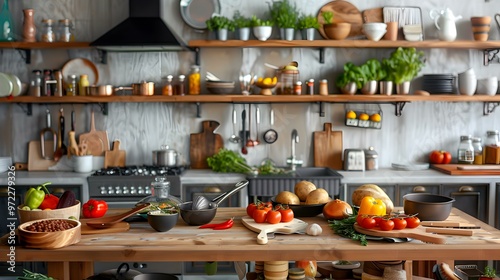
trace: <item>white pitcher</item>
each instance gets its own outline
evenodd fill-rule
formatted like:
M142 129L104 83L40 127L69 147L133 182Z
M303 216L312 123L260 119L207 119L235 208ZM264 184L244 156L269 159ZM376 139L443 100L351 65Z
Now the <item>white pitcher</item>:
M434 20L436 28L438 29L438 39L445 41L454 41L457 36L457 31L455 22L463 17L461 16L454 16L453 12L448 8L444 9L446 10L438 11L434 9L430 11L430 17Z

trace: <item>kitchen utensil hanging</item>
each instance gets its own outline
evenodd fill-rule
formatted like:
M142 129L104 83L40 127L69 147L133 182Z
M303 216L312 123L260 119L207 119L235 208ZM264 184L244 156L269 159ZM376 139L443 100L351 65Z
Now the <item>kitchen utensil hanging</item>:
M57 137L58 137L57 144L57 149L54 154L54 160L58 161L63 155L67 154L67 148L64 142L65 126L65 122L64 115L62 107L60 110Z
M46 127L41 130L40 135L41 155L43 159L44 159L52 160L54 158L52 156L48 156L48 154L46 150L45 149L45 134L49 133L49 137L53 138L52 139L48 139L53 141L53 151L51 152L55 152L57 148L57 134L54 129L51 128L51 115L49 110L47 108L46 113Z
M272 128L270 128L264 132L263 137L264 141L269 144L272 144L276 142L278 138L278 134L277 131ZM272 108L270 111L270 126L273 127L274 123L274 111Z
M236 144L240 142L241 140L242 139L238 136L237 121L237 113L234 104L233 105L233 113L232 117L233 125L233 134L230 136L229 141Z
M246 148L247 137L246 128L246 112L245 105L243 105L242 116L242 147L241 152L246 155L248 152Z
M246 147L253 147L258 145L259 143L257 139L252 139L252 128L251 121L252 117L251 104L249 104L249 137L246 143Z

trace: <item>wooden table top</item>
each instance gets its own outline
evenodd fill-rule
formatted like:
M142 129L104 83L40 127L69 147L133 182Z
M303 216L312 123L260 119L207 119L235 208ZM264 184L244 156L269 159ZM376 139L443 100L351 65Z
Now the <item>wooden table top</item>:
M286 235L278 234L265 245L259 245L256 240L257 234L247 229L241 222L241 217L246 216L244 208L219 208L214 223L224 221L232 217L236 218L234 226L227 230L200 229L195 226L187 226L181 218L173 229L167 232L155 232L147 222L132 222L130 230L122 233L82 235L80 243L64 248L52 250L27 249L20 246L15 247L15 261L83 262L102 261L257 261L292 260L300 256L301 259L312 259L320 261L343 260L448 260L500 260L500 231L454 208L448 220L479 225L481 229L474 229L474 236L447 236L446 244L431 244L415 240L404 243L390 243L378 241L369 241L367 246L363 246L359 243L336 235L322 215L311 218L300 218L309 223L318 223L323 229L322 235L316 236L298 234ZM6 262L11 248L3 243L0 247L0 260Z

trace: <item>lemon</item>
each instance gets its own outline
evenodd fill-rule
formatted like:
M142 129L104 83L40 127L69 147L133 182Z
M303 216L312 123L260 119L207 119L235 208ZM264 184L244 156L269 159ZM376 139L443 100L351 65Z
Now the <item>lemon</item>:
M277 82L277 77L276 76L272 78L272 84L276 84Z
M348 111L346 115L346 118L349 119L355 119L357 116L355 112L351 110L352 111Z
M370 120L374 122L379 122L381 121L381 117L380 114L376 113L374 115L373 113L370 117Z
M361 113L363 114L360 114L359 118L360 120L364 120L365 121L369 119L369 115L365 113Z
M268 77L267 77L263 79L262 83L266 85L271 85L272 83L272 78Z
M258 77L257 82L260 83L264 80L263 79L262 77Z

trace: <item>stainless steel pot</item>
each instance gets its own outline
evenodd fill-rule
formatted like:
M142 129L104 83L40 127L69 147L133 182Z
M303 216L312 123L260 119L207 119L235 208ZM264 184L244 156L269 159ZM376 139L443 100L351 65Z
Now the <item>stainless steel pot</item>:
M133 83L132 86L132 94L135 95L153 95L154 93L154 85L156 85L152 82L149 82L143 81L139 83Z
M160 150L156 150L152 152L152 158L153 158L152 162L154 166L163 166L172 167L177 166L178 159L178 155L177 151L173 149L169 149L169 146L163 145Z

